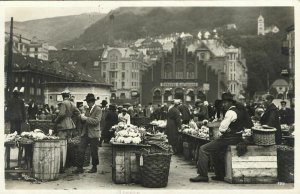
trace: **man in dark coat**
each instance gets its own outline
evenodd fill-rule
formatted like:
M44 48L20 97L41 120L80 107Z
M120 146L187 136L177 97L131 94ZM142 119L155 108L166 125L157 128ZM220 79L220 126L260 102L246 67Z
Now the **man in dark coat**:
M10 123L11 126L10 133L14 133L16 130L19 135L21 132L21 124L26 120L25 105L23 100L21 99L20 99L18 90L14 90L13 93L13 98L9 99L7 106L7 115L5 116Z
M183 104L181 104L178 106L178 110L179 110L181 114L182 124L189 124L191 118L191 114L189 109L187 105Z
M31 120L35 120L38 113L38 107L35 103L34 100L31 100L28 107L28 119Z
M291 109L286 107L286 101L281 101L281 109L279 110L280 122L281 124L285 124L289 125L293 123L292 114L292 113Z
M268 94L267 94L263 96L263 103L266 110L265 111L260 120L260 123L263 125L267 125L271 127L273 127L277 129L275 135L275 140L277 145L281 144L282 140L282 134L280 125L279 114L278 109L273 102L274 98L272 95Z
M222 103L226 111L225 116L221 123L219 128L220 136L216 139L200 147L198 160L197 162L198 176L190 179L191 182L208 182L208 162L210 154L214 165L215 175L217 175L211 178L214 180L224 180L225 172L225 160L224 154L226 150L228 145L236 145L242 141L242 132L244 128L248 128L253 126L253 123L247 122L250 120L245 109L240 109L236 106L236 102L233 100L233 96L229 93L223 93L222 96Z
M180 100L176 99L174 101L174 106L168 111L167 116L166 132L169 144L172 146L174 153L177 153L178 135L178 130L181 125L181 122L180 113L178 109L179 103L180 105Z
M101 107L100 107L102 111L102 117L100 123L101 131L101 135L103 130L104 130L105 122L105 118L108 111L107 106L108 102L106 100L102 100L101 105ZM104 140L102 136L102 134L99 141L99 147L103 146L102 145L103 140ZM105 143L107 143L106 140Z
M118 115L116 111L116 105L110 104L109 107L107 114L106 112L105 120L104 124L103 129L101 132L101 137L104 141L105 142L109 142L113 135L113 132L110 132L111 127L117 124L118 124Z

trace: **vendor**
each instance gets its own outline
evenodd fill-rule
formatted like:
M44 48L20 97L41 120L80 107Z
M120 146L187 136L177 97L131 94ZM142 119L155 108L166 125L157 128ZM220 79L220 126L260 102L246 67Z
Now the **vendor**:
M98 141L100 137L100 122L102 115L102 111L100 107L94 104L96 100L93 93L88 93L85 100L87 103L89 108L88 109L85 113L80 116L83 123L82 127L80 143L79 150L79 157L78 161L77 168L73 173L83 173L83 168L85 151L89 143L91 148L92 163L93 167L87 172L92 173L96 173L97 171L97 165L99 164L98 151Z
M228 145L235 145L242 141L242 132L244 128L248 128L253 126L252 122L249 124L249 116L241 107L237 108L236 103L233 99L232 94L228 93L222 93L222 102L223 106L227 111L224 118L221 123L219 129L220 137L200 147L199 152L199 158L197 162L198 176L190 179L191 182L209 182L208 173L208 165L209 155L213 156L212 157L212 161L214 165L215 175L212 179L215 180L224 180L225 172L225 160L224 154L226 150Z
M268 125L268 126L276 128L275 139L275 141L277 145L281 144L282 138L280 123L279 116L278 108L276 106L273 102L274 98L274 96L269 94L267 94L263 96L263 103L266 110L265 111L260 120L261 125Z
M61 93L61 94L63 98L63 101L59 107L59 111L57 117L54 119L55 127L58 132L57 132L59 137L62 139L68 139L72 137L72 134L76 127L72 119L72 117L76 117L80 115L80 112L73 102L70 101L70 91L67 89Z
M178 140L179 133L178 135L178 129L180 128L181 124L181 119L180 112L178 109L179 104L180 106L180 101L179 99L175 99L174 102L174 106L168 111L167 116L166 132L169 144L172 146L173 151L176 155L177 152Z
M293 123L292 114L292 113L291 109L286 107L286 101L281 101L281 109L279 110L280 122L281 124L285 124L289 125Z
M118 118L119 122L123 122L129 125L130 123L131 125L130 116L127 112L127 109L125 108L123 108L122 111L118 116Z
M104 126L103 125L103 130L101 132L101 138L105 141L103 142L108 143L113 136L113 132L110 131L111 127L118 124L118 115L116 111L116 105L110 103L108 111L104 119L105 119Z

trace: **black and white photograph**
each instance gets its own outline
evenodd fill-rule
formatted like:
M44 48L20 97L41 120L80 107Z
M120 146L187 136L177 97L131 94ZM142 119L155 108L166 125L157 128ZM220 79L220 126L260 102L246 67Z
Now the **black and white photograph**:
M84 3L56 2L54 6L21 3L3 3L3 16L0 20L2 25L1 59L3 80L2 119L3 148L1 152L3 164L3 189L7 192L19 190L27 191L92 190L102 192L106 191L133 194L152 191L159 192L173 192L227 191L244 192L248 190L296 193L296 178L295 127L296 84L295 54L297 21L296 14L300 2L282 4L240 4L235 2L221 3L162 3L131 2L97 2Z

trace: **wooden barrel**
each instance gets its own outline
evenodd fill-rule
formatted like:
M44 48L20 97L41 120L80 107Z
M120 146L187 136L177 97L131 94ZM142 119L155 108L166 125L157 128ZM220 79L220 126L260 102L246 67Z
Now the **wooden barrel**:
M67 154L67 140L63 139L60 139L60 158L61 156L60 161L60 167L63 168L65 167Z
M36 141L33 147L33 171L35 178L39 179L40 180L54 180L58 178L60 168L61 152L61 145L60 140L38 140L40 141Z

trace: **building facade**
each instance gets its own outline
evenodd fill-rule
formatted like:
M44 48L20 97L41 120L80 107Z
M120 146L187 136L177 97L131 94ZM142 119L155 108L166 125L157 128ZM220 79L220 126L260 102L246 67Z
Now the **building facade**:
M212 102L218 98L219 88L219 80L218 73L207 65L200 61L195 53L189 52L185 43L184 43L180 37L173 45L172 52L167 52L151 67L149 67L147 71L143 73L142 103L147 105L150 101L156 104L168 103L174 99L181 99L184 103L193 104L198 99L207 100Z
M19 53L25 56L29 56L30 57L47 61L48 59L48 43L44 41L38 40L37 37L33 37L32 39L25 38L21 36L23 35L14 35L13 38L13 52L15 53ZM6 44L9 40L9 33L5 33L5 36Z
M104 83L82 82L48 82L44 84L44 94L45 98L44 103L49 105L49 106L53 105L54 106L59 103L63 101L61 93L64 89L68 88L69 89L74 100L74 103L78 105L79 104L81 103L86 104L84 100L87 94L92 92L95 96L96 100L96 104L101 105L99 104L103 101L101 100L106 100L109 104L110 102L110 98L111 94L110 89L111 85Z
M107 47L104 51L102 55L101 74L106 83L112 84L111 97L111 101L115 103L123 103L127 102L132 103L140 103L141 83L141 72L145 69L145 64L143 61L143 55L142 53L129 48L123 48Z

